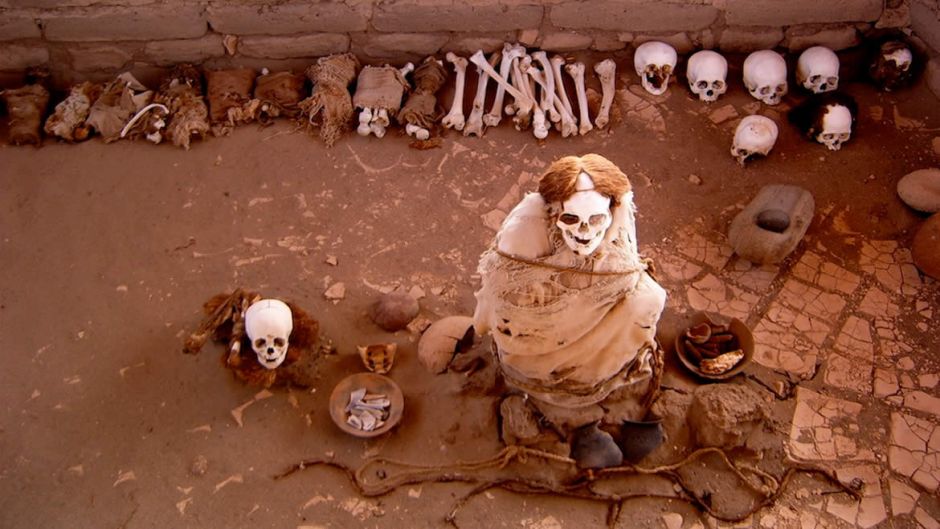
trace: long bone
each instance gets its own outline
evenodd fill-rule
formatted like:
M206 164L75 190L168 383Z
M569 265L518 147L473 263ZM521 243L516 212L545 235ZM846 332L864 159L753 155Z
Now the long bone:
M542 73L545 81L543 88L545 91L546 106L542 108L548 111L550 120L554 123L560 122L560 116L554 104L555 94L555 86L554 78L552 74L552 66L548 59L546 52L542 51L536 51L531 54L531 58L540 64Z
M467 63L467 59L448 52L446 55L446 60L454 65L456 73L456 86L455 93L451 108L448 114L442 119L442 125L446 128L453 128L458 131L462 130L465 124L465 119L463 113L463 98Z
M489 75L478 67L477 69L479 76L476 93L474 98L473 105L469 118L463 131L465 136L471 135L482 136L484 123L483 119L484 107L486 96L486 91L489 79ZM501 56L498 52L491 55L488 64L493 68Z
M553 109L560 115L560 130L563 137L568 137L578 132L578 127L574 116L565 109L561 101L557 97L553 99ZM533 78L540 87L543 94L547 93L547 77L552 76L551 72L544 72L534 68L530 68L527 73Z
M604 129L609 122L609 114L615 91L615 83L616 63L611 59L607 59L594 65L594 70L600 79L602 86L602 98L601 107L595 121L595 126L600 129Z
M493 104L489 112L483 116L483 120L484 124L490 127L498 126L501 120L503 109L503 102L506 91L503 85L497 83L497 90ZM523 47L505 43L503 47L499 73L504 79L508 77L511 71L512 62L526 53Z
M530 88L529 92L535 95L535 84L541 85L541 98L538 104L534 105L532 112L532 121L533 135L538 139L545 139L548 134L550 125L546 120L546 111L548 107L548 101L544 87L545 79L543 74L539 71L537 67L532 66L530 56L526 56L521 59L520 70L525 77L524 82L529 84Z
M513 119L515 128L521 131L526 129L530 126L533 112L538 106L535 96L534 81L527 75L522 72L521 67L524 62L528 59L528 55L524 55L512 63L511 67L512 85L518 88L522 93L526 95L527 100L516 100L513 104Z
M584 81L584 73L585 67L583 63L578 62L566 65L565 70L571 75L575 82L580 113L579 128L579 134L583 135L591 131L593 127L590 120Z
M480 49L470 57L470 61L484 70L495 82L504 87L505 91L514 97L518 110L514 119L517 130L522 130L528 125L529 115L534 102L530 96L512 85L489 65L486 58ZM513 60L513 71L514 75L518 72L518 68ZM521 73L519 73L521 79Z
M560 99L562 104L570 116L574 117L573 109L567 94L561 70L566 61L563 57L556 55L550 59L553 70L555 86L557 91L556 95L556 99Z

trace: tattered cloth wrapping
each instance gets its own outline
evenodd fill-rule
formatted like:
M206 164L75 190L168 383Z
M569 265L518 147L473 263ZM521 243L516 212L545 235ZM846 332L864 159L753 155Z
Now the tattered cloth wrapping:
M317 63L307 68L306 75L314 84L311 96L300 103L302 114L307 117L308 123L313 123L316 116L322 111L320 136L328 147L332 147L346 128L353 114L352 100L348 88L349 84L355 79L360 67L358 59L352 53L346 53L318 58Z
M599 403L618 388L649 378L652 374L653 355L656 351L655 328L663 307L665 293L646 272L648 263L641 261L635 249L635 235L627 234L632 229L614 225L609 229L622 232L620 236L609 237L592 256L582 257L570 251L545 212L530 217L526 201L538 196L531 193L510 215L497 237L496 244L482 255L479 266L482 282L477 298L474 326L480 334L491 330L501 368L509 384L544 402L566 408L576 408ZM532 259L510 255L499 249L499 238L511 230L548 233L546 243L551 250L546 256Z
M433 57L428 57L415 71L413 75L415 90L408 98L404 106L398 114L397 118L400 124L410 124L424 128L429 129L436 123L443 113L439 108L437 101L436 93L446 81L447 75L443 66Z
M46 88L38 84L31 84L17 89L3 90L0 95L6 107L9 118L9 142L15 145L32 144L39 145L41 141L41 132L43 120L48 106L50 95Z
M166 125L166 136L175 146L189 149L191 139L195 136L203 140L210 129L208 118L208 109L202 94L201 74L194 66L187 64L177 66L168 78L164 79L159 92L155 98L155 102L165 105L169 110L169 116Z
M280 116L297 117L301 112L299 104L304 95L303 91L306 80L303 75L293 73L288 71L284 71L261 76L257 78L254 96L260 103L258 110L258 119L263 122Z
M102 91L102 85L86 81L71 88L69 96L55 107L55 112L45 121L44 130L48 135L55 136L70 142L86 140L90 135L90 129L85 123L91 107L100 95Z
M368 66L364 67L358 77L356 91L353 98L353 105L357 108L386 109L390 116L394 117L400 108L403 96L409 85L398 69L387 65L382 67Z
M207 84L207 98L209 102L210 117L213 125L219 125L212 131L218 135L229 133L236 124L249 122L253 121L258 102L252 99L252 91L257 74L253 69L247 68L230 70L211 70L206 72Z
M107 143L120 139L120 135L126 124L136 113L149 104L153 96L153 92L149 90L128 72L124 72L106 85L102 93L90 109L86 124L96 130Z

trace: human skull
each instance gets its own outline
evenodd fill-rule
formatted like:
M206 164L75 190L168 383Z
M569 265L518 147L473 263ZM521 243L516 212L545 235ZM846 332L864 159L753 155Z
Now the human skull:
M826 107L826 112L823 116L822 121L822 131L816 135L816 140L820 143L826 145L829 150L835 151L840 149L842 144L848 141L851 135L853 118L850 109L845 106L837 104L831 104Z
M775 144L778 134L778 128L775 122L767 117L756 115L751 115L743 118L735 131L731 153L743 167L748 158L756 154L767 156Z
M716 52L709 50L702 50L689 57L687 68L687 77L691 91L699 96L700 100L707 102L714 102L727 91L727 60Z
M612 214L610 209L611 199L594 190L593 182L587 174L581 173L578 178L575 193L567 200L562 203L562 208L555 225L561 230L564 242L575 253L581 256L591 255L600 245L603 241L606 233L612 222Z
M752 53L746 58L743 67L743 78L745 86L753 97L769 105L775 105L781 102L781 98L788 92L786 62L782 56L771 50L761 50Z
M905 86L913 80L913 74L912 67L914 59L912 51L908 45L901 41L893 40L882 43L874 61L870 66L870 74L873 80L883 89L888 91Z
M814 46L805 50L798 59L796 75L797 82L805 88L817 94L835 90L838 88L840 62L838 57L831 49L821 46Z
M670 76L674 72L677 61L677 52L671 45L659 41L650 41L642 44L635 50L634 61L635 71L640 78L642 86L648 92L654 95L661 95L666 91Z
M281 365L285 359L288 348L288 340L293 327L292 314L288 305L278 299L263 299L253 304L246 310L244 315L245 329L260 364L268 369L274 369Z

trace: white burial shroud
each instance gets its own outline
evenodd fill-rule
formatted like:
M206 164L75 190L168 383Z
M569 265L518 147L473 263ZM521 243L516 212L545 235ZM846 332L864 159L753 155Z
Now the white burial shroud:
M650 360L655 349L656 326L665 304L666 293L648 274L637 250L632 192L622 197L621 205L613 210L613 222L602 244L591 256L583 257L574 254L565 244L542 197L530 192L509 214L496 237L495 245L482 254L479 266L483 287L476 293L475 328L480 335L491 332L496 345L500 363L508 381L534 397L559 406L578 407L600 402L614 390L651 375Z

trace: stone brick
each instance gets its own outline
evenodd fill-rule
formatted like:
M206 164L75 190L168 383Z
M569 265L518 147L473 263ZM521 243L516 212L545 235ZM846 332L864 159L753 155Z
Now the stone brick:
M554 32L544 36L541 41L540 47L547 51L561 52L583 50L589 49L593 42L593 36L569 32Z
M86 9L47 12L40 15L45 28L45 39L52 41L124 41L197 38L205 35L207 31L206 17L202 8L194 5L176 6L171 9L161 5L145 7Z
M199 39L187 39L149 42L145 47L145 55L152 62L158 65L172 65L185 62L199 64L210 58L222 56L225 52L222 42L222 36L215 34L211 34Z
M715 32L710 29L707 29L700 32L692 38L692 39L696 46L702 49L713 49L716 47L717 43Z
M458 36L450 40L441 50L445 52L448 51L464 55L468 55L480 50L487 54L502 49L504 43L509 42L514 40L511 34L502 36Z
M668 44L675 48L678 54L682 55L690 53L694 47L692 40L686 33L681 32L670 35L662 35L658 36L648 35L637 35L633 42L634 46L638 46L644 42L655 41L660 41Z
M340 32L363 31L367 29L371 6L369 2L351 1L346 3L338 2L324 2L271 5L250 5L221 2L211 4L207 9L209 24L216 32L243 35L277 35L324 32L336 33Z
M830 0L823 2L812 0L793 0L789 1L773 0L726 0L725 11L726 22L730 25L748 25L781 26L809 23L826 23L850 21L875 21L881 16L883 0Z
M106 6L116 5L127 6L139 6L153 3L154 0L5 0L11 7L20 8L30 8L45 9L69 7ZM4 3L0 1L0 6Z
M928 44L935 52L940 52L940 6L932 7L922 0L912 0L911 7L911 26L915 34Z
M33 16L19 15L4 15L0 20L0 40L12 40L34 38L41 38L41 31Z
M132 58L132 54L126 50L115 46L98 46L100 47L70 49L69 53L72 59L72 66L77 71L94 71L98 70L109 71L117 70L123 68Z
M389 32L442 31L481 32L506 31L537 27L541 25L544 7L536 2L512 2L510 6L504 1L476 2L463 2L456 0L401 0L396 2L384 2L376 5L371 22L376 30Z
M731 52L749 52L762 49L769 49L774 47L780 43L784 37L784 33L782 29L778 28L726 28L722 32L718 42L719 47L722 51Z
M786 45L790 51L801 51L812 46L819 45L825 46L837 51L852 47L858 45L860 41L857 31L853 26L838 28L826 29L819 31L806 30L801 28L792 28L788 29L787 34Z
M907 27L911 24L910 1L905 1L892 6L890 2L886 5L881 17L878 20L875 25L876 28L903 28Z
M278 59L300 57L318 57L348 51L350 39L346 34L337 34L323 33L318 34L295 36L251 36L239 38L238 54L250 57Z
M438 52L450 38L446 35L438 34L402 33L400 34L362 34L354 35L352 41L352 51L358 55L378 59L401 60L415 61Z
M605 52L621 50L626 47L626 42L619 39L617 35L596 35L591 46L592 50Z
M538 29L525 29L519 31L517 35L517 41L521 44L525 46L534 46L539 38L540 33Z
M8 45L10 46L0 46L0 70L11 71L17 71L25 69L29 67L48 63L49 59L49 52L45 47L31 46Z
M719 11L715 7L702 5L691 5L686 3L663 2L647 0L594 0L590 1L569 2L551 6L550 19L553 25L559 28L574 29L595 29L615 31L636 32L680 31L703 29L711 25L717 18Z

